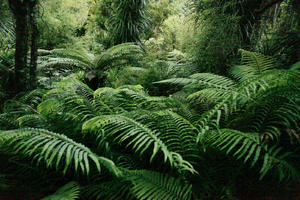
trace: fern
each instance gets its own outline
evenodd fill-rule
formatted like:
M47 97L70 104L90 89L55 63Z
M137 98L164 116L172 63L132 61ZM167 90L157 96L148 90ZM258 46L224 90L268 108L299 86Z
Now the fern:
M69 182L69 183L60 188L53 194L46 197L42 198L42 200L74 200L79 198L80 189L79 185L75 182Z
M203 133L209 129L209 123L213 117L217 117L215 122L218 126L221 115L224 115L226 119L230 114L239 109L257 95L262 91L266 91L267 89L271 89L277 87L287 86L290 82L295 77L296 73L292 71L282 70L273 70L271 71L267 71L258 76L251 79L243 82L236 90L237 91L230 94L226 96L223 100L218 103L210 110L206 113L202 115L201 119L198 122L201 128L201 133ZM247 99L240 99L240 96L237 95L242 93L242 97L247 97ZM201 136L200 133L198 136L198 142ZM274 77L280 77L277 81ZM237 103L242 102L244 103Z
M273 69L276 65L276 61L273 57L263 55L258 53L246 51L247 50L242 50L242 49L238 51L241 53L242 57L242 63L245 65L236 66L231 68L231 74L236 78L242 81L246 80L253 77L261 74L266 71Z
M118 45L114 46L102 53L98 56L93 55L84 51L77 50L61 49L55 49L51 51L47 55L40 57L40 70L48 70L51 68L59 66L61 70L63 66L68 69L78 70L82 70L86 71L91 70L106 70L110 67L120 66L124 65L137 63L140 59L143 53L141 49L137 46L131 43L125 43Z
M9 142L8 146L12 145L13 149L13 152L26 155L27 156L34 156L37 160L38 163L43 160L48 167L56 167L58 170L62 165L63 169L63 173L66 173L73 163L75 172L81 171L84 174L89 174L90 168L90 162L92 161L100 172L100 165L103 165L113 172L116 175L118 175L119 171L112 161L104 157L100 157L95 154L89 149L83 145L75 142L65 136L45 130L41 129L17 129L19 130L0 131L0 140L2 145Z
M162 133L160 137L164 143L168 146L168 148L177 153L181 155L190 162L195 162L199 156L198 148L195 144L195 139L197 131L197 128L189 121L175 112L167 110L165 111L160 111L151 113L147 118L150 121L156 121L155 128L157 129ZM143 114L137 112L136 119L140 118Z
M91 185L89 185L83 188L83 195L91 199L99 200L103 199L110 200L124 200L122 199L130 200L134 200L136 199L134 195L132 194L131 190L132 184L127 180L125 180L121 178L121 179L114 180L108 181L102 181L99 183L95 183Z
M191 190L192 186L190 184L182 182L181 180L170 176L167 174L163 174L151 171L142 170L140 171L130 172L129 180L133 183L132 191L135 196L139 199L143 200L147 199L148 200L173 200L171 199L186 200L191 199Z
M233 80L231 80L228 78L221 76L208 73L199 73L191 75L189 78L176 78L160 81L155 83L162 83L177 84L185 86L190 88L197 88L199 89L205 87L209 88L226 89L231 89L236 86L236 85Z
M142 58L143 54L143 52L141 48L131 43L124 43L112 47L107 50L100 55L95 58L94 63L95 69L102 70L107 70L109 66L110 67L118 67L130 64L131 65L137 65L138 61Z
M145 125L138 122L128 117L120 115L110 115L104 116L96 117L88 121L83 124L83 131L88 132L86 131L96 132L99 130L103 129L108 136L113 137L121 143L127 143L127 147L132 145L132 147L135 151L143 154L147 150L152 147L153 152L151 156L150 160L151 162L156 155L160 150L164 155L164 162L169 162L171 166L173 166L183 170L187 170L191 172L194 172L192 165L182 159L181 155L177 153L170 151L166 145L159 139L160 133L156 132Z
M274 168L278 170L281 181L283 178L290 179L296 179L299 175L296 169L284 160L291 153L289 152L281 153L282 148L275 146L269 147L265 144L260 141L260 135L256 133L246 133L235 130L229 129L221 129L217 131L211 131L207 133L207 143L214 146L222 151L226 151L227 154L232 153L238 159L243 159L246 163L248 160L251 164L251 167L254 167L258 161L262 160L262 164L260 172L260 179L262 179L268 172Z

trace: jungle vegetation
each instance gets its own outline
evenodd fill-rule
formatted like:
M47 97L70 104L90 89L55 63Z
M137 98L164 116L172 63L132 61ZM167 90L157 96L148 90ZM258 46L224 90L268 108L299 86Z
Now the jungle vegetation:
M66 200L84 199L97 200L207 200L224 199L240 200L281 199L299 199L300 167L300 4L297 0L0 0L0 199L18 200L23 199Z

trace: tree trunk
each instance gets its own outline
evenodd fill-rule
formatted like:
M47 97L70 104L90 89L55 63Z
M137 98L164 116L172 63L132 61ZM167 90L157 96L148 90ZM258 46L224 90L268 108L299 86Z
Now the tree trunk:
M16 26L15 29L16 40L15 55L15 66L14 70L15 78L15 89L14 93L18 93L26 90L26 76L27 64L28 42L28 10L27 1L25 0L23 2L19 0L9 0L9 5L14 15L15 19Z
M37 19L38 11L37 0L36 1L32 1L29 10L30 8L30 18L31 36L31 48L30 67L30 89L35 89L37 86L37 81L36 72L37 66L38 50L37 43L39 32L38 33Z

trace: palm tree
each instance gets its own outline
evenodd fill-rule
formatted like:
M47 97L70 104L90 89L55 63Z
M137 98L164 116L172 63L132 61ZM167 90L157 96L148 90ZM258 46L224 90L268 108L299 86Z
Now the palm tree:
M148 19L146 11L147 0L129 0L125 1L121 0L114 0L115 13L110 20L110 24L112 35L113 44L119 44L129 42L133 42L139 45L141 45L140 37L148 26Z

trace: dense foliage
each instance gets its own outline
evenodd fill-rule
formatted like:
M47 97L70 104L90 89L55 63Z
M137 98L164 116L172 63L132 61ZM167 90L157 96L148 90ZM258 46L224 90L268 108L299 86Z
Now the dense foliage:
M132 0L128 1L110 0L51 1L47 0L8 0L0 3L0 66L0 190L0 199L40 199L49 200L60 199L151 200L246 199L265 199L272 198L299 199L300 161L300 96L299 49L300 7L296 0L216 0ZM25 17L22 25L19 17Z

